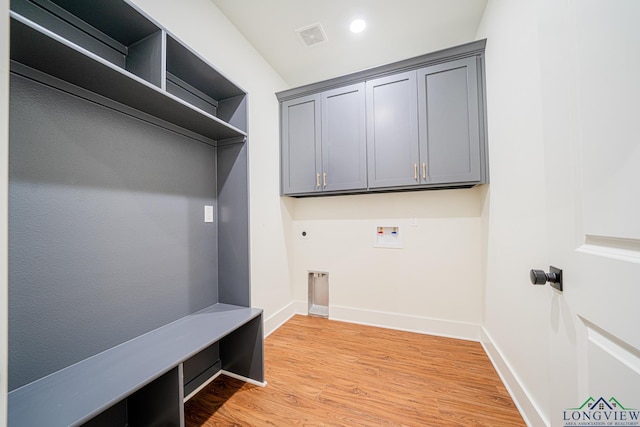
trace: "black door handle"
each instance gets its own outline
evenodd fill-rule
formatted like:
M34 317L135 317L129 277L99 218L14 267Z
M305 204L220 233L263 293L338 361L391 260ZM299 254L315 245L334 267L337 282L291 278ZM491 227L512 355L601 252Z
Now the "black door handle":
M563 283L562 270L554 267L550 265L550 271L551 272L547 273L542 270L531 269L530 274L530 279L532 284L537 285L543 285L549 282L552 287L562 292L563 290Z

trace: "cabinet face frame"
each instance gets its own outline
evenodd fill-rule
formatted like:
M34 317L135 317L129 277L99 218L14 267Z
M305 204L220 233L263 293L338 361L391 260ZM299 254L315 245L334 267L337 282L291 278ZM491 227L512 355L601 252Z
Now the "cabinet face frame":
M281 175L282 194L310 193L320 191L322 187L322 164L321 137L321 104L319 95L315 94L284 102L282 106L281 146L282 154Z
M359 190L367 188L367 157L365 121L365 82L328 91L321 93L322 112L321 116L322 184L321 191Z
M410 186L419 184L419 164L418 123L416 71L407 72L371 80L366 82L367 122L367 140L369 181L369 188L382 188L387 187Z
M417 71L420 160L420 183L425 184L445 184L461 182L481 182L480 132L479 113L478 76L475 56L423 68Z

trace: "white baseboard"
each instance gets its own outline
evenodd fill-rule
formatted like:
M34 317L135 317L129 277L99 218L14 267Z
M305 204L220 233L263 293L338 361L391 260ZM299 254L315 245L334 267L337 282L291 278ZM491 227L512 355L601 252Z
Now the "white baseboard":
M266 381L260 382L247 377L242 376L225 370L221 370L220 373L223 375L239 380L244 382L262 387L266 387L267 383Z
M523 384L513 370L510 365L485 329L481 327L481 333L480 342L515 404L527 425L532 427L545 426L550 426L549 420L545 418L542 412L535 402L530 398L529 394Z
M257 381L250 378L244 377L228 371L224 370L219 370L212 376L207 380L188 395L184 397L183 402L185 403L193 397L208 385L216 379L221 375L225 375L232 378L251 384L263 387L267 385L267 381L261 382Z
M385 328L420 333L466 340L479 341L481 328L478 324L438 319L402 314L361 309L349 307L330 305L329 310L329 319ZM265 320L264 325L265 337L271 334L296 314L307 315L308 307L307 301L293 301Z
M212 376L193 391L188 395L184 397L183 401L185 403L189 400L208 385L216 379L222 374L222 370L219 370Z
M405 331L467 340L478 341L480 337L480 325L471 323L460 322L387 312L358 309L356 308L330 305L329 310L329 318L335 320Z
M264 328L264 336L265 338L275 331L292 317L296 314L306 314L306 311L302 312L298 311L300 307L297 301L292 301L281 309L272 315L268 318L264 319L263 330ZM304 309L306 310L306 304Z

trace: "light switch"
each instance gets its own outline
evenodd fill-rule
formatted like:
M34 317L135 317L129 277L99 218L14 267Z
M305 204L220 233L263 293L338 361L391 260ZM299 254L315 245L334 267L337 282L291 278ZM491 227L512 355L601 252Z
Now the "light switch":
M214 215L213 206L208 205L204 205L204 222L207 223L213 223L214 221Z

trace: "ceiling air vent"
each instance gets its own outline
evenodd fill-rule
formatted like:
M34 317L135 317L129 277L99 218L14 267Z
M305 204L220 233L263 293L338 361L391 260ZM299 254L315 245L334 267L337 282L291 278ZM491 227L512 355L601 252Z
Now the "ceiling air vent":
M323 43L327 41L327 37L322 27L319 23L317 23L295 30L303 44L308 47L316 46Z

